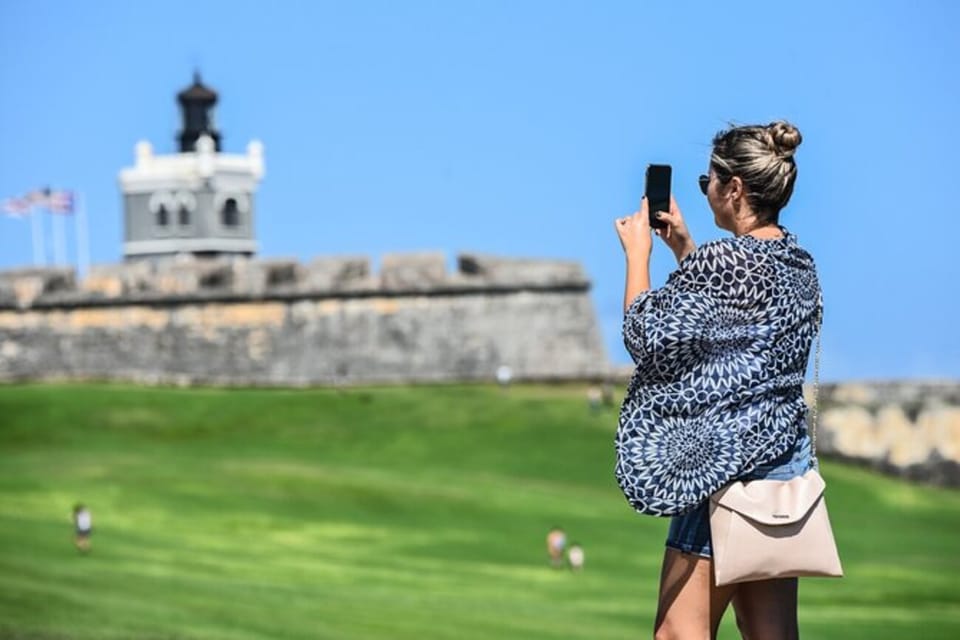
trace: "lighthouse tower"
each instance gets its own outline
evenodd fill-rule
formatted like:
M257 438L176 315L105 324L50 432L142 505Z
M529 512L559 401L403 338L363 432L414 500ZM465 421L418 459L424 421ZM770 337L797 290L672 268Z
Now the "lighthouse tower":
M263 145L255 140L248 143L245 155L221 153L221 136L214 123L214 111L218 98L216 92L202 84L199 74L195 74L193 84L177 94L182 116L182 128L177 137L179 153L165 155L155 154L150 142L142 141L135 146L135 165L120 171L119 180L123 196L125 221L124 258L128 260L167 258L187 254L202 258L228 255L253 256L257 249L254 231L254 193L264 173Z

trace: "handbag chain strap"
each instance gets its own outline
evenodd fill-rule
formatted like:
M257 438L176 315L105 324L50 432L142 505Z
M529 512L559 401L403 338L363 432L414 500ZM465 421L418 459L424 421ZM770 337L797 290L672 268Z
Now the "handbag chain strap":
M813 402L811 421L811 453L812 463L815 468L819 466L816 454L816 435L819 418L819 374L822 349L822 338L823 308L821 303L818 311L817 322L817 347L815 355Z

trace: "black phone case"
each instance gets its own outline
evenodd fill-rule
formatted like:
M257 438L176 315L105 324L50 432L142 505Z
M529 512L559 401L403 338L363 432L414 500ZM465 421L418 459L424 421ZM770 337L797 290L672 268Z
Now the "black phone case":
M647 200L650 226L655 229L664 229L669 225L665 222L655 218L656 211L669 211L672 170L671 165L649 164L647 168L645 178L645 196Z

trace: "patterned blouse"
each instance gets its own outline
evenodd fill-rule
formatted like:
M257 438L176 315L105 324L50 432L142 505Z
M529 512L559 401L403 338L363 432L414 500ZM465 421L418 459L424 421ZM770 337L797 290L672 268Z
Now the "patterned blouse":
M810 349L822 312L822 297L814 261L786 228L782 239L760 240L747 234L709 242L685 257L662 288L643 292L630 304L623 321L624 344L637 365L620 411L616 442L616 478L628 501L638 512L654 515L675 515L693 508L723 486L791 449L809 413L801 391Z

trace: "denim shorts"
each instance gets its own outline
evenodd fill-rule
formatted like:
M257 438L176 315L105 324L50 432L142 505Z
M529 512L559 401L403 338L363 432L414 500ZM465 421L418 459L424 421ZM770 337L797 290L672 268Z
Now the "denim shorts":
M710 524L709 519L709 498L688 512L671 518L666 544L667 547L708 558L712 557ZM776 480L787 480L804 474L813 464L811 453L811 441L805 428L800 433L794 446L778 458L770 462L760 465L748 474L737 479L739 480L771 479Z

